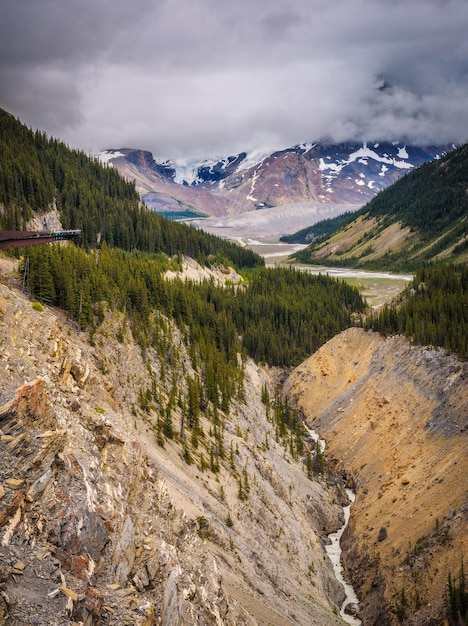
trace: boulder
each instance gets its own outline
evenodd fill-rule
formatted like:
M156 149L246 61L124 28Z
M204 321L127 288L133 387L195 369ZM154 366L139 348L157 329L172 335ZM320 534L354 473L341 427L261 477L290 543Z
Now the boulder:
M381 542L388 538L388 532L386 527L381 527L379 531L378 537L378 541Z

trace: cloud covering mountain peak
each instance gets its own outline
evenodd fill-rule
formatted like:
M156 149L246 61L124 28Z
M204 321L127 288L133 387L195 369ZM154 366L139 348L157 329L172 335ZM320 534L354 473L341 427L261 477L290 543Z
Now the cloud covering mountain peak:
M284 0L240 0L235 3L221 3L211 0L181 0L177 3L149 0L138 0L130 5L115 2L84 0L78 4L42 0L35 2L5 0L0 25L0 105L28 123L92 153L108 145L135 145L175 159L189 159L201 154L238 154L242 149L268 145L272 150L301 142L306 137L326 137L332 141L384 139L429 143L464 142L468 125L468 76L466 72L468 16L467 0L422 0L386 2L379 0L298 0L292 5Z

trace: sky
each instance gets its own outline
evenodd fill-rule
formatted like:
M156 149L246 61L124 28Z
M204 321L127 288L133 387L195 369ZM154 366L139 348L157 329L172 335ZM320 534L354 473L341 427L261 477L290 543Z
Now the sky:
M184 159L235 154L241 151L266 148L279 149L320 139L334 142L383 140L425 143L461 143L468 140L468 0L131 0L2 0L0 8L0 105L30 127L42 131L90 154L109 148L139 148L149 150L158 158Z

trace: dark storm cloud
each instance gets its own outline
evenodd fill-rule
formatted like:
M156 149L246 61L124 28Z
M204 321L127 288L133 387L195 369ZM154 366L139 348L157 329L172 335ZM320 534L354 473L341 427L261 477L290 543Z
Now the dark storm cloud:
M131 3L92 0L2 0L0 12L0 80L1 88L0 105L34 125L43 126L60 136L60 131L84 120L85 114L81 107L81 98L85 78L92 69L95 63L104 62L111 52L115 37L130 23L136 25L157 4L149 0L135 0Z
M215 0L135 0L131 3L112 0L3 0L0 18L0 104L25 121L90 152L107 147L138 146L163 156L185 156L232 152L255 146L282 147L322 137L333 139L394 139L460 142L468 138L468 3L464 0L309 0L284 1L238 0L234 3Z

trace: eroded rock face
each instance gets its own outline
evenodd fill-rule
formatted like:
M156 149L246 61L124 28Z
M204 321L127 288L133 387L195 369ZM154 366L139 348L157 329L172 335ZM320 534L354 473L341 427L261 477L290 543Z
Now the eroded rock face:
M50 428L54 422L52 417L50 405L45 388L43 379L37 379L34 384L26 384L17 391L15 398L0 408L0 419L4 424L8 424L8 428L13 431L15 430L15 425L18 424L17 430L21 430L21 426L26 427L28 430L34 428L36 422L40 423L44 428Z
M412 346L402 337L383 338L375 333L355 328L338 335L292 373L285 385L286 394L302 411L310 425L327 440L327 453L349 477L356 492L356 500L351 509L351 519L342 539L348 574L356 589L364 622L372 624L414 624L425 626L436 622L443 612L448 572L455 577L459 574L460 558L468 540L468 506L466 484L468 463L468 364L438 351Z
M202 602L208 623L214 622L222 606L229 617L226 623L249 623L250 619L225 598L214 562L209 563L201 576L199 566L207 560L200 541L190 523L182 519L159 484L160 479L138 446L132 445L126 458L119 457L119 465L113 463L109 450L105 462L111 475L108 480L89 475L72 452L66 451L67 439L65 431L53 428L50 406L46 400L43 381L38 380L20 389L16 398L0 409L2 493L0 515L2 538L0 553L6 606L3 617L9 615L10 624L29 623L31 610L38 624L58 624L83 620L87 623L168 624L192 624L197 604L187 600L192 596ZM113 497L127 500L125 518L113 512L119 509ZM184 537L184 544L180 550L172 542L179 537ZM44 605L38 609L34 601L41 594ZM20 583L24 580L34 585L31 592ZM165 528L158 527L156 535L151 532L163 518ZM144 496L135 491L137 482L146 492ZM106 445L122 447L121 439L116 437L117 442ZM101 499L101 492L108 494L113 489L113 496ZM191 545L192 557L187 559L186 548ZM128 499L136 500L134 507Z
M69 454L65 458L64 465L56 484L55 491L58 507L54 512L57 521L50 531L48 537L49 542L56 547L55 554L65 567L80 578L86 580L92 578L96 565L100 560L109 538L103 519L96 510L95 503L89 499L88 492L89 488L83 469L73 455Z
M109 317L91 345L59 312L35 312L26 298L0 282L0 497L0 623L58 626L73 623L89 625L179 625L210 624L232 626L262 624L341 624L332 607L343 597L322 546L327 534L339 526L339 492L307 477L304 463L296 460L278 443L261 401L261 388L269 378L251 362L246 363L245 404L237 403L226 417L225 447L234 449L235 472L228 461L220 459L220 471L216 474L186 463L177 442L166 442L164 449L156 444L155 415L135 411L140 389L150 386L148 359L157 375L161 365L150 351L144 359L128 333L123 342L114 339L120 320ZM247 502L238 499L238 474L246 469L251 489ZM171 327L171 342L177 341L177 331ZM184 369L190 366L189 358L181 356ZM203 427L208 434L210 424L203 415Z

